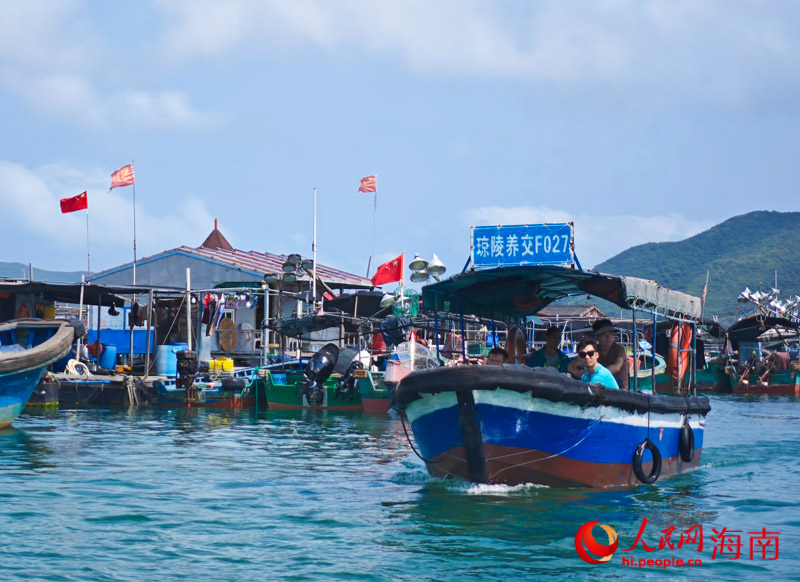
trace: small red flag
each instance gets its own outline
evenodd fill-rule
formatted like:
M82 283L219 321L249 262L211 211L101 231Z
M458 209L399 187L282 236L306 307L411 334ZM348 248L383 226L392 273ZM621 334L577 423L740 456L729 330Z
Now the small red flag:
M371 279L372 285L377 286L385 283L389 283L399 281L402 279L403 270L404 254L401 254L400 256L379 266Z
M358 189L358 192L363 193L371 193L376 192L376 182L377 176L373 174L372 176L368 176L361 179L360 186Z
M129 164L117 170L111 174L111 184L109 191L114 188L130 185L134 184L134 173L132 164Z
M64 198L60 200L61 213L68 213L85 209L88 209L88 198L87 193L86 191L76 196L68 198Z

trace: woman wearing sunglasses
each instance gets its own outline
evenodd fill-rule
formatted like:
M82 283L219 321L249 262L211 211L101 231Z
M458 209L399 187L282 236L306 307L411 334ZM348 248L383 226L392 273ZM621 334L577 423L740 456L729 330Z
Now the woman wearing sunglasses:
M584 369L584 372L580 379L584 382L591 383L598 383L608 388L618 389L619 386L613 374L605 367L599 363L599 348L596 340L591 338L583 338L577 346L578 359Z

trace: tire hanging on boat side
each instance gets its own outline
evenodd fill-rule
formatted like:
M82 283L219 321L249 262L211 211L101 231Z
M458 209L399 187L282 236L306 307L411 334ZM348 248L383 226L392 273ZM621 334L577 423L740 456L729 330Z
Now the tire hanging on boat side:
M636 476L642 483L651 484L655 482L660 475L662 464L661 455L656 445L648 438L647 438L639 444L633 456L632 463L633 470ZM652 466L649 474L646 474L643 469L643 459L644 451L650 449L652 456Z
M679 451L681 459L685 462L692 462L694 455L694 437L693 430L689 424L687 419L685 419L683 424L681 427L679 435Z

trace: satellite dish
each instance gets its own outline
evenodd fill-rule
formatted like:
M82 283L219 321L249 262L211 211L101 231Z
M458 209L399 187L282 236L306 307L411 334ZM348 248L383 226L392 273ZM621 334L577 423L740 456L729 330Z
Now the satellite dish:
M413 261L409 264L409 268L413 271L419 271L423 270L427 267L428 263L417 254L416 253Z
M428 265L427 269L428 273L432 276L439 276L443 274L446 270L445 266L435 253L434 253L432 258Z
M429 272L422 270L424 271L419 271L413 272L410 276L410 280L413 282L418 283L427 281L430 276Z
M393 305L396 301L395 296L391 294L385 293L382 298L379 305L383 308L389 307Z

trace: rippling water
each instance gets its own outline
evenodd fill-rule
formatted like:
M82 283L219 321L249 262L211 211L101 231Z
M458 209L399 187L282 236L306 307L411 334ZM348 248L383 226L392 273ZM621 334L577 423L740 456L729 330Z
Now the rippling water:
M641 579L800 580L800 399L713 396L701 470L631 489L594 490L472 486L429 478L406 443L401 422L384 417L307 411L253 412L196 410L78 410L22 415L10 429L0 431L0 499L3 508L0 544L1 580L527 580L637 577ZM585 564L575 552L575 533L583 523L598 520L615 528L621 545L608 564ZM657 548L661 529L675 527L677 533L699 523L704 529L705 549L621 551L633 543L645 517L644 541ZM746 532L763 530L778 532L779 550L777 560L749 559ZM742 530L743 557L712 559L712 529ZM622 555L638 559L678 557L702 559L702 568L622 566Z

